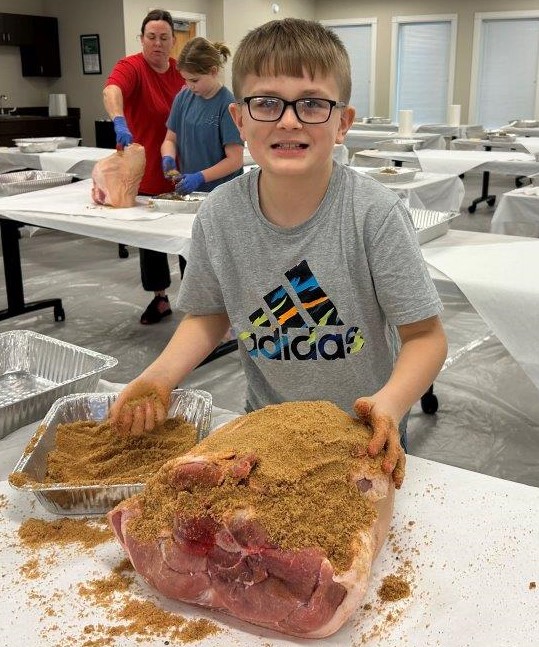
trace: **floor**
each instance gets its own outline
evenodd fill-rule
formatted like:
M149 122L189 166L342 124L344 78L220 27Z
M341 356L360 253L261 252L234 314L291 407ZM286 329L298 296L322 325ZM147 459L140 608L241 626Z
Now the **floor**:
M412 410L408 430L410 453L439 462L539 487L539 399L534 386L465 300L442 294L445 307L443 319L450 343L449 359L434 385L440 408L435 415L426 415L417 404ZM29 329L116 357L120 362L103 377L112 382L127 382L136 376L164 347L182 316L177 310L162 323L149 327L140 325L139 316L150 299L140 286L137 249L129 248L129 257L121 260L115 244L48 230L31 231L25 228L21 244L26 300L61 296L66 314L65 322L54 322L51 309L0 321L0 332L16 329ZM216 406L241 412L245 382L237 354L231 353L197 369L185 385L203 388L211 393ZM482 203L473 215L467 213L466 206L480 194L481 175L469 172L465 177L466 194L461 215L452 221L453 228L488 232L494 209ZM499 195L514 188L514 179L492 176L491 191ZM173 307L180 282L177 258L170 257L172 275L171 300ZM0 280L0 308L7 306L4 276Z

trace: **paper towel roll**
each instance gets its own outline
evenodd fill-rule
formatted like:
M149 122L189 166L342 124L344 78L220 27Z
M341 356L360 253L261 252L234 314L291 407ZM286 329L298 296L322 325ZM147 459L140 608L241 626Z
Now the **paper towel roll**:
M399 126L398 130L399 134L404 135L408 135L412 134L413 130L413 110L399 110L399 115L398 122Z
M49 94L49 116L67 116L68 113L67 108L67 100L65 94Z
M449 105L448 110L448 124L451 126L460 126L460 120L461 106L456 104L452 105Z

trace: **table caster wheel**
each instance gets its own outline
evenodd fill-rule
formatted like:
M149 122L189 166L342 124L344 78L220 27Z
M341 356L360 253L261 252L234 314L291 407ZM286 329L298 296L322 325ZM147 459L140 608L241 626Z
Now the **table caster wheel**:
M421 402L420 400L422 411L427 414L432 415L436 413L439 405L437 396L430 393L428 393L421 397Z
M476 206L477 205L473 204L468 207L468 212L470 213L474 213L476 210Z
M488 206L493 207L495 203L496 199L495 197L491 198L490 198L486 201Z
M129 256L129 252L125 245L119 244L118 249L118 253L120 258L128 258Z
M64 307L58 306L60 307L54 307L54 320L58 322L61 321L65 321L65 312L63 308Z

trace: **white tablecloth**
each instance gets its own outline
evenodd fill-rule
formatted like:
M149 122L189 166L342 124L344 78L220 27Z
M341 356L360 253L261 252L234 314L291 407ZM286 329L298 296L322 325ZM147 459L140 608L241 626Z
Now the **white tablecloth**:
M419 171L412 181L399 183L387 183L386 186L397 193L409 208L427 209L438 211L459 211L465 192L463 182L457 175L426 173ZM369 169L366 167L350 167L359 173L364 173Z
M422 151L422 158L425 165L424 169L433 172L450 172L460 174L472 169L497 173L505 175L520 176L531 176L539 173L539 165L534 156L528 153L512 152L437 150L428 150L408 152L395 152L372 150L355 154L355 161L367 164L369 159L383 159L411 163L417 165L419 158L417 153Z
M59 149L49 153L21 153L18 148L0 148L0 172L23 168L72 173L81 179L90 178L93 167L97 161L114 153L112 149L79 146L71 148Z
M404 487L397 493L390 537L374 564L364 604L371 604L370 610L360 608L346 625L333 636L323 640L297 640L194 607L173 602L155 593L137 577L127 593L139 599L151 599L158 607L181 614L185 619L208 618L219 625L221 632L196 642L201 647L232 645L239 647L266 647L329 646L396 647L409 646L536 647L539 633L538 590L529 587L539 579L539 489L409 456ZM79 647L92 636L83 629L89 625L126 625L109 617L125 598L121 593L106 611L78 593L79 584L107 577L124 557L120 547L114 540L87 551L75 545L30 551L22 547L16 531L27 517L53 519L30 494L11 489L4 480L0 484L1 593L0 618L0 645L65 646ZM400 601L382 603L376 594L384 576L403 572L412 589L412 595ZM19 456L37 423L0 440L0 467L3 478L13 468L14 452L6 453L8 445ZM121 636L113 644L119 647L138 647L141 643L138 636ZM148 636L143 639L145 647L162 647L165 638ZM235 417L232 413L217 409L214 424ZM37 577L30 579L23 574L35 556Z
M500 141L484 139L456 139L452 141L450 146L452 149L465 150L486 150L487 148L493 150L506 150L524 151L536 155L539 151L539 137L516 137L515 141Z
M121 210L115 215L113 210L93 208L90 197L91 179L67 185L21 195L0 198L0 215L28 224L43 227L48 227L62 231L169 253L188 256L194 213L189 214L179 213L168 215L162 215L151 211L143 205L129 209ZM125 218L121 217L121 211L130 212ZM65 204L63 196L67 196Z
M375 147L376 142L392 140L393 139L403 139L404 137L395 132L366 130L353 128L347 132L344 142L352 154L357 151ZM420 139L424 141L424 147L430 149L446 149L446 143L444 137L438 133L413 133L408 139Z
M497 206L492 219L490 232L498 234L506 234L520 236L526 236L539 238L539 187L535 186L531 186L513 190L503 194Z
M454 137L461 138L467 137L470 129L472 130L481 128L481 126L477 125L462 124L457 126L453 126L448 124L426 124L418 125L416 131L418 133L438 133L446 137Z
M532 238L523 238L450 230L448 234L422 246L423 255L428 264L447 277L457 286L539 390L539 281L539 240Z

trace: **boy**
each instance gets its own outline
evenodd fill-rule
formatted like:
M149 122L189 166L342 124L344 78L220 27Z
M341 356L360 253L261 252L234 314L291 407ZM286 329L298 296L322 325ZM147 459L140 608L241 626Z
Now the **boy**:
M409 215L396 195L375 181L332 161L333 146L342 142L355 114L348 104L351 89L349 56L338 37L318 23L295 18L270 22L249 32L240 44L233 61L233 89L237 103L230 105L231 114L259 169L218 187L201 207L194 225L188 270L180 291L181 309L187 314L162 354L136 380L127 386L110 412L112 420L122 432L144 433L165 417L169 394L217 345L231 324L235 331L248 386L246 407L247 411L287 400L329 400L369 423L374 431L368 450L374 456L385 448L383 467L400 487L404 474L404 453L399 441L398 424L435 379L447 354L446 340L438 315L443 308L426 270ZM147 395L152 389L159 397L134 408L123 407L127 400ZM394 350L397 330L400 341L398 356Z

